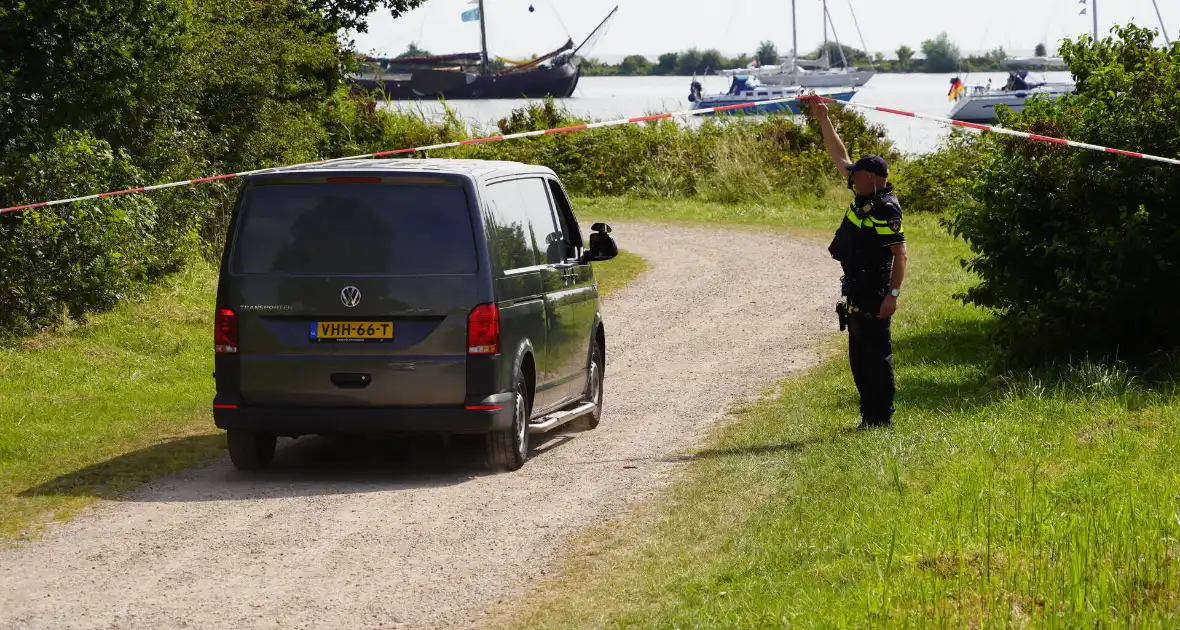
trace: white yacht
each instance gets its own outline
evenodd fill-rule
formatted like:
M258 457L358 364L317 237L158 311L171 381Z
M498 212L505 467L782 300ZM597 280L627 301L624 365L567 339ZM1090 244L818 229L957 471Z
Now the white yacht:
M1050 83L1042 80L1026 71L1011 72L1007 83L1000 89L991 89L986 86L976 86L966 89L958 94L950 113L951 119L963 122L986 124L996 120L996 106L1004 105L1014 112L1021 112L1025 107L1028 99L1040 97L1055 100L1061 96L1075 92L1075 84L1071 82Z

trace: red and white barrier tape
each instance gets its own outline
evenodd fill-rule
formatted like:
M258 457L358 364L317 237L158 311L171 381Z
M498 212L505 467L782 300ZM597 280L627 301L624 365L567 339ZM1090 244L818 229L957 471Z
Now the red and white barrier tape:
M776 99L636 117L576 125L560 128L486 137L397 150L383 151L285 166L260 169L114 191L78 197L0 208L0 214L74 203L79 202L238 178L258 174L281 171L285 169L359 159L383 157L477 144L564 133L673 118L688 117L816 98L836 103L842 106L933 121L938 123L1024 138L1030 140L1063 145L1176 165L1180 165L1180 160L1012 130L994 126L963 122L935 116L857 103L838 101L820 96L801 96Z
M492 142L580 131L584 130L681 117L687 117L794 101L797 97L784 98L659 114L626 118L600 122L582 124L559 128L485 137L418 147L376 152L278 167L274 167L129 189L120 190L78 197L0 208L0 214L47 207L117 196L238 178L253 175L280 171L285 169L317 165L350 160L384 157Z
M874 111L932 121L948 125L1012 136L1040 142L1056 144L1154 161L1180 166L1180 160L1118 149L1064 139L1018 131L996 126L965 122L931 115L857 103L837 101L819 96L803 96L803 100L817 98L821 100L833 102L839 105L869 111Z

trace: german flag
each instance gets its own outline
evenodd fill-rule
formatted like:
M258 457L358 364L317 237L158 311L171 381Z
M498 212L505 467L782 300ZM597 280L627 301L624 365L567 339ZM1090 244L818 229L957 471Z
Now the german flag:
M951 87L948 93L948 100L954 101L966 88L966 87L958 77L951 79Z

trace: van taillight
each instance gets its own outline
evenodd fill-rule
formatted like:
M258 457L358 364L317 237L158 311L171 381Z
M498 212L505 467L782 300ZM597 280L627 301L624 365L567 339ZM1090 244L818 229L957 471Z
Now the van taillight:
M500 353L500 319L498 307L493 304L485 304L476 307L470 314L468 320L468 355L494 355Z
M215 353L237 353L239 337L238 330L238 323L236 315L231 309L220 308L216 310L215 325Z

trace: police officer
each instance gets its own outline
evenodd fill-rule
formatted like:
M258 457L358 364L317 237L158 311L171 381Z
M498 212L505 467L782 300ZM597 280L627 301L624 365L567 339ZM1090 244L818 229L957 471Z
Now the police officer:
M900 205L888 180L888 165L884 159L875 155L867 155L852 163L829 118L826 103L817 99L812 101L811 112L819 124L826 148L856 197L843 219L829 248L831 254L843 267L842 290L845 299L837 308L843 329L846 322L849 333L849 357L852 374L860 396L861 428L890 427L894 410L895 383L890 326L891 316L895 313L907 266L907 257Z

